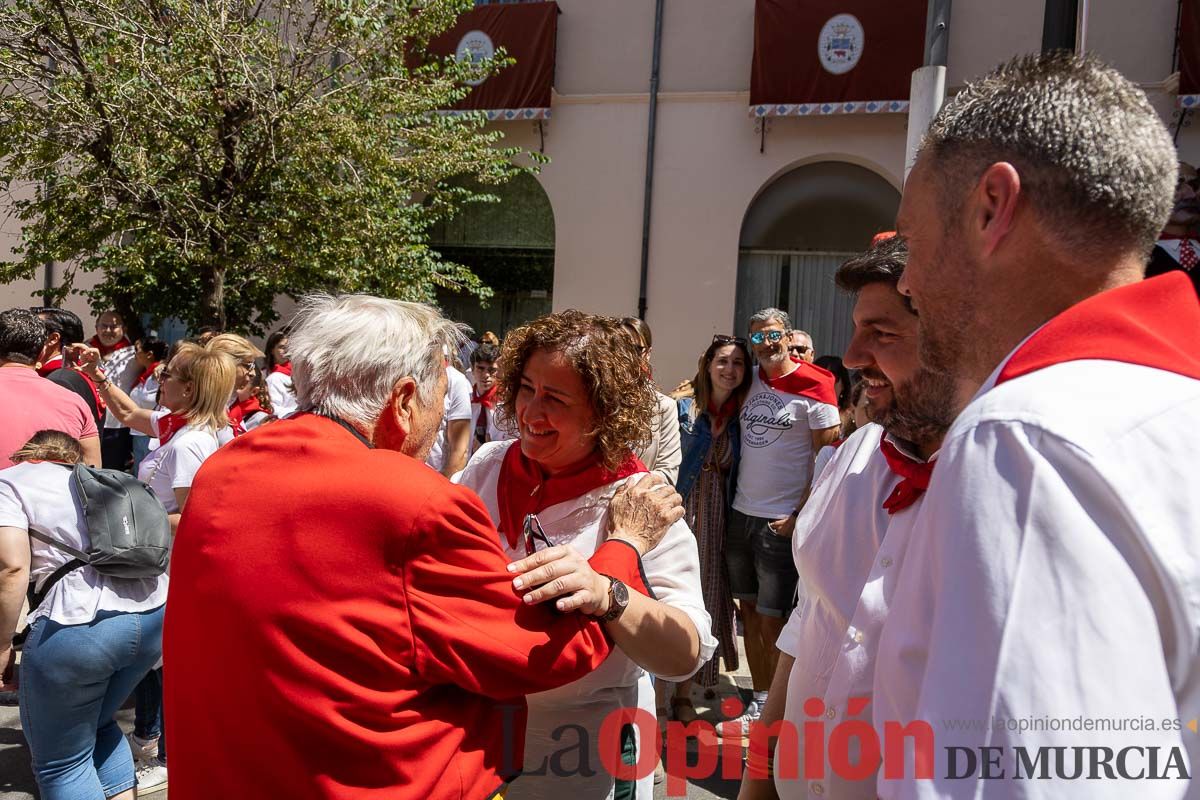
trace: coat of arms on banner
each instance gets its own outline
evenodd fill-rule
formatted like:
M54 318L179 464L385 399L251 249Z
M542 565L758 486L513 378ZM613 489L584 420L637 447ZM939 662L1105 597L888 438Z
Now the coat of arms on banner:
M836 75L844 74L854 68L861 58L864 42L864 29L859 20L851 14L842 13L830 18L822 28L818 37L818 57L825 70Z
M477 64L492 58L495 52L495 47L493 41L484 31L474 30L465 34L458 43L455 52L455 59L460 62L468 61L473 64ZM483 83L486 78L482 78L472 81L466 81L466 85L477 86Z

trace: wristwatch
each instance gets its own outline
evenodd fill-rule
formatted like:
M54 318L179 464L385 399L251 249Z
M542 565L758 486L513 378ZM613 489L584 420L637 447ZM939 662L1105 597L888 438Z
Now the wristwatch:
M624 612L628 606L629 600L628 588L623 582L611 576L603 575L610 580L609 597L610 601L608 610L599 620L606 623L617 620Z

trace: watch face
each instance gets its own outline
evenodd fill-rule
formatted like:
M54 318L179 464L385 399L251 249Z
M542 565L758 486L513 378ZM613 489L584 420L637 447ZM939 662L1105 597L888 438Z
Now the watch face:
M624 608L628 603L629 596L627 586L622 582L614 579L612 586L613 598L615 602L619 607Z

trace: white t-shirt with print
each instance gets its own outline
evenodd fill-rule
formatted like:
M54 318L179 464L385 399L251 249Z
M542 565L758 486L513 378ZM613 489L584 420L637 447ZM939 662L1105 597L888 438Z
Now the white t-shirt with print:
M447 366L447 386L444 401L444 413L437 437L426 461L427 465L439 471L443 468L447 423L456 420L471 420L473 416L471 400L472 387L469 379L460 370Z
M841 424L837 406L808 398L775 390L763 382L760 374L756 373L740 413L741 441L742 445L737 488L733 508L746 515L777 520L792 514L799 506L805 490L811 482L814 464L811 431L826 429Z
M209 429L189 425L173 435L168 442L154 451L141 463L138 473L138 479L147 484L169 513L179 513L180 509L175 497L174 489L190 487L199 468L220 446L217 433ZM152 424L157 435L160 421L171 412L164 410L153 413Z
M85 553L90 546L86 518L77 497L70 487L72 470L58 463L44 462L25 462L0 470L0 526L37 531ZM166 602L168 579L166 575L142 579L117 578L101 575L86 565L70 572L52 587L40 606L29 611L28 622L47 616L61 625L88 624L102 611L140 612L157 608ZM60 567L74 557L68 553L30 536L31 558L30 575L37 589Z

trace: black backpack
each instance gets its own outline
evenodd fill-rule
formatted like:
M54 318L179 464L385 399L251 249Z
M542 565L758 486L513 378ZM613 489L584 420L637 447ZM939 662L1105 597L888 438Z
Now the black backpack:
M168 564L171 534L167 512L148 486L122 471L94 468L78 462L73 466L62 465L72 471L70 485L85 514L90 546L85 553L40 531L28 530L32 536L74 557L49 576L29 603L33 609L39 606L53 586L67 574L87 564L102 575L130 579L157 577L165 572Z

